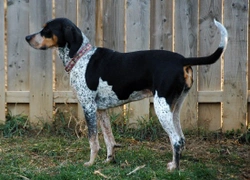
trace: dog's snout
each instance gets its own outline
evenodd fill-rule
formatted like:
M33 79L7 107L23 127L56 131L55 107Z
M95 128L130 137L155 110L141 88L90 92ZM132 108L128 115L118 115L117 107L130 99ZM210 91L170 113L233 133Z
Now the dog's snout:
M25 37L25 38L28 43L31 39L32 37L33 36L29 35Z

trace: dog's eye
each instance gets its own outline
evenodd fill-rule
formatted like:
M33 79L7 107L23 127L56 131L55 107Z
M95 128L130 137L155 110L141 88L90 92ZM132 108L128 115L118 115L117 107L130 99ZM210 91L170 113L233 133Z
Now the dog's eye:
M50 33L52 31L48 28L44 28L43 32L44 31L46 33Z

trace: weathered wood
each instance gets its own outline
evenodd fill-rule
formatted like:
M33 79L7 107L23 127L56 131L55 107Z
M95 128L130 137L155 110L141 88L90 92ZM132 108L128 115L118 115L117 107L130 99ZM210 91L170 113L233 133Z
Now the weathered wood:
M249 84L248 80L250 76L248 63L249 57L249 50L248 43L250 39L248 26L249 22L249 1L245 0L211 0L203 1L189 0L170 0L164 1L150 0L79 0L31 1L22 0L18 1L0 1L0 59L4 59L4 49L7 49L7 73L4 68L5 62L0 60L0 120L5 118L5 102L13 114L29 114L33 123L39 120L48 120L52 117L53 103L57 104L55 108L65 106L71 110L73 116L77 113L79 117L83 118L82 109L78 104L78 110L75 110L78 102L69 85L69 76L64 70L61 60L56 59L52 65L52 50L40 51L32 49L23 39L27 34L39 31L44 23L52 18L52 11L54 12L53 17L67 17L77 24L90 40L93 45L108 47L120 51L132 51L148 49L163 49L175 51L186 56L202 56L210 54L217 48L220 37L219 33L212 21L212 17L216 17L220 22L224 23L229 33L229 42L228 47L223 58L215 64L210 66L203 66L198 68L198 77L196 77L196 67L194 67L194 76L195 82L183 106L181 117L184 128L200 127L212 130L217 130L222 126L223 131L240 128L247 123L246 114L250 108L246 106L250 99ZM140 116L149 115L149 99L125 107L131 107L132 111L126 114L133 114L134 124ZM5 23L4 14L4 3L7 3L7 17ZM7 39L6 37L7 46L4 48L4 33L6 24ZM5 88L5 79L7 79L7 92ZM55 73L51 74L54 67ZM121 113L124 108L120 108Z
M117 51L124 52L124 40L125 35L124 28L125 18L124 5L124 1L116 0L105 0L105 2L103 5L103 46Z
M149 49L150 38L150 1L146 0L127 0L125 7L125 28L126 36L125 40L126 44L125 48L127 52L129 52L139 50L144 50ZM138 118L139 117L143 117L145 118L149 116L149 98L136 102L130 103L129 106L129 110L131 110L130 115L131 113L130 122L131 123L137 122Z
M52 71L52 50L43 51L35 50L31 50L30 53L30 70L29 68L30 74L30 121L33 123L42 123L39 121L47 122L52 119L53 105L53 99L52 78L53 80ZM30 28L30 32L37 32L43 24L52 18L52 1L48 0L42 1L29 1L29 10L30 14L29 18L30 24L29 23Z
M103 20L103 45L105 48L109 48L115 50L115 51L124 52L125 31L124 27L125 21L125 8L124 10L125 1L117 0L106 0L103 4L103 16L102 14ZM124 112L123 111L123 106L122 106L110 109L110 113L113 114L120 115L116 117L119 118L123 116Z
M179 53L187 57L197 57L197 36L198 32L197 30L198 26L197 22L198 18L198 4L196 0L175 0L175 10L174 8L175 15L175 22L174 31L175 35L174 42L175 43L174 50ZM193 128L197 127L197 116L198 118L197 109L197 99L198 99L196 75L197 68L193 67L194 82L192 87L185 101L184 101L181 113L181 120L183 128Z
M11 103L15 104L20 103L24 103L22 104L27 103L27 105L30 101L30 92L28 91L7 91L6 94L6 103Z
M247 64L248 56L248 44L247 40L249 20L248 15L248 0L228 0L224 5L224 23L228 31L229 37L229 42L224 56L225 60L224 73L224 82L223 105L223 122L222 127L224 131L234 129L241 129L242 125L246 125L247 117L247 87L248 81L247 76L248 62Z
M198 94L198 102L201 103L221 103L223 98L223 91L199 91Z
M214 19L215 17L218 21L222 22L221 16L222 14L222 0L207 0L205 1L201 1L199 5L200 5L199 30L199 52L198 56L206 56L212 54L218 47L220 40L220 33L216 26L214 24ZM205 90L221 90L222 71L221 64L221 60L218 60L215 64L211 65L207 65L201 66L200 65L198 75L199 73L198 82L198 87L200 91Z
M5 56L4 58L5 50L5 45L4 34L5 30L4 9L4 1L0 1L0 45L1 43L0 48L0 122L1 124L4 120L5 122L5 76Z
M54 103L78 103L78 100L74 92L70 91L56 91L58 92L54 92Z
M25 36L29 34L29 3L24 0L18 1L8 1L7 4L7 21L8 19L7 26L7 63L7 91L29 91L29 53L30 48L28 44L24 41ZM28 104L7 104L8 110L14 115L16 113L21 114L26 108L25 112L27 113L29 112L29 108ZM19 110L20 107L20 112Z
M69 73L66 72L61 59L56 54L55 63L55 88L56 92L54 94L54 103L56 103L56 107L54 108L59 108L59 106L62 110L63 106L61 103L65 104L68 103L72 103L72 98L76 99L76 97L70 97L69 98L67 93L65 94L64 91L70 91L72 90L70 86L69 77ZM77 18L78 14L77 7L78 6L77 1L73 0L70 1L66 0L55 0L55 17L65 17L69 19L74 23L77 25L78 23ZM79 109L78 119L82 119L83 117L82 109L80 105L78 105ZM73 109L71 108L76 106L75 105L69 104L67 104L68 109ZM65 97L62 97L62 95L66 95ZM71 93L74 96L76 95L72 93Z
M173 0L163 1L155 0L151 0L151 10L150 17L151 15L150 26L150 49L161 49L173 51L173 17L174 13L173 8Z
M220 40L220 34L217 28L214 24L213 19L215 18L221 22L222 8L222 0L206 0L199 3L200 14L199 21L199 48L200 50L198 56L206 56L212 54L217 48L219 44ZM211 90L212 91L221 90L222 78L222 69L221 64L223 63L219 59L215 64L211 65L199 66L198 77L198 87L199 91L207 91ZM218 100L219 104L200 104L198 108L198 115L199 127L203 127L207 130L216 130L220 128L221 124L222 117L221 108L221 101Z
M90 0L92 1L86 0L79 0L78 5L78 9L81 11L78 11L78 25L79 27L89 39L91 44L94 45L95 45L96 39L96 32L98 31L95 26L99 26L96 23L96 18L97 20L98 16L96 16L97 11L96 13L97 8L101 8L98 11L98 13L102 13L102 9L101 6L102 0Z
M72 22L77 23L77 5L76 1L59 0L55 0L55 16L56 18L61 17L65 17L71 20ZM58 91L64 91L71 90L69 82L69 74L66 72L61 59L56 54L55 63L55 90Z
M96 29L96 8L98 8L96 0L90 0L92 1L86 0L79 0L78 3L78 9L80 9L80 11L78 13L78 26L83 32L87 37L92 45L95 45L97 33L96 35ZM82 108L82 107L79 102L78 107L78 119L84 119L84 114Z
M220 117L221 119L221 104L215 103L217 104L205 104L201 103L199 104L198 117L199 117L198 126L199 128L204 130L207 131L212 131L221 130L221 122L222 124Z

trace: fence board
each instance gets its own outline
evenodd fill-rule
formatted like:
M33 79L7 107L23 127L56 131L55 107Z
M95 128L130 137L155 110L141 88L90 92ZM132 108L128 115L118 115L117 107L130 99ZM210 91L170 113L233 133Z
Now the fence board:
M116 0L105 0L105 3L103 3L103 25L104 23L103 30L103 46L120 52L124 52L124 45L125 30L124 32L125 16L124 1ZM120 118L123 114L123 106L119 106L121 107L113 108L110 110L112 114L117 114Z
M52 118L53 104L53 91L52 86L53 82L52 69L52 50L43 51L33 50L30 54L30 120L34 123L41 123L40 121L46 122ZM30 32L37 32L42 25L49 20L52 19L52 1L48 0L42 1L29 1L30 9L29 8L30 16Z
M126 33L126 45L125 47L126 51L131 52L129 51L144 50L149 49L150 35L150 1L146 0L127 0L125 7L126 27L125 31ZM144 118L148 117L150 108L149 105L149 98L136 102L133 102L129 104L130 114L131 115L130 119L130 123L138 122L137 121L139 116L140 117L144 117Z
M199 23L200 23L199 30L199 56L206 56L212 54L217 48L219 44L220 38L220 34L217 28L214 24L213 19L215 18L221 22L222 22L221 18L222 12L222 0L207 0L205 1L201 1L199 5L200 12ZM221 60L218 60L215 64L209 65L199 66L198 86L199 91L212 91L221 90L222 73ZM212 130L216 130L221 128L221 118L222 114L221 110L221 103L217 104L203 104L199 104L198 118L199 126L207 129Z
M29 62L28 57L29 53L27 53L29 49L24 39L24 37L28 34L29 30L28 28L29 26L28 22L29 18L29 3L24 0L18 1L12 1L9 3L7 3L7 18L8 16L7 37L7 76L10 78L7 78L7 89L10 91L25 91L29 90ZM22 113L27 114L29 113L29 104L8 104L8 108L12 113L13 115Z
M78 12L78 26L83 32L87 37L92 45L95 45L96 37L98 33L97 34L96 25L96 8L98 8L96 0L88 1L90 0L79 0L78 5L78 9L80 9L82 10ZM78 104L78 117L79 119L83 119L84 117L83 111L81 106L79 102Z
M55 16L56 18L61 17L65 17L71 20L72 22L77 23L77 4L75 0L68 1L66 0L55 0ZM66 91L70 90L69 79L69 75L65 70L61 59L56 54L55 63L55 90L58 91Z
M151 0L151 10L150 17L151 15L150 26L150 34L151 32L150 39L150 49L161 49L173 51L173 0L163 1L155 0Z
M247 47L248 27L249 23L248 16L248 0L228 0L224 5L224 23L228 31L229 35L229 41L227 49L225 53L224 82L224 94L223 107L224 111L223 118L223 130L240 129L242 125L246 125L247 105L247 65L248 51Z
M106 24L103 28L103 46L120 52L124 52L124 35L125 37L124 26L125 21L124 17L125 15L124 8L124 1L116 0L106 0L104 4L103 13L103 24Z
M96 25L96 12L97 8L99 8L96 0L90 0L92 1L86 0L80 0L78 4L78 8L81 10L78 13L78 25L80 28L89 39L91 44L94 45L95 45L97 32ZM102 9L100 9L97 11L102 11Z
M0 50L0 123L3 121L5 121L5 61L4 54L5 47L4 36L5 28L4 5L4 1L0 1L0 45L1 43Z
M67 112L71 109L77 109L77 102L78 104L77 100L76 103L72 103L72 98L69 94L74 96L74 94L68 92L72 90L71 89L69 79L69 73L66 72L64 67L62 61L56 53L55 60L55 88L54 97L56 97L56 99L54 99L54 103L56 103L56 108L60 110L59 111L63 112ZM64 17L70 19L73 23L77 24L77 1L73 0L55 0L55 18ZM76 110L71 112L73 116L79 116L77 115ZM65 104L70 102L73 104L69 104L65 105Z
M175 25L174 29L175 37L174 41L176 46L174 47L175 51L185 56L186 57L197 56L197 30L198 26L197 22L198 18L198 5L196 0L185 0L187 1L179 0L175 0ZM190 91L186 99L183 104L183 107L181 112L181 116L182 126L185 128L192 128L197 127L197 99L198 99L196 75L197 68L193 66L193 73L195 81L194 80L193 86Z

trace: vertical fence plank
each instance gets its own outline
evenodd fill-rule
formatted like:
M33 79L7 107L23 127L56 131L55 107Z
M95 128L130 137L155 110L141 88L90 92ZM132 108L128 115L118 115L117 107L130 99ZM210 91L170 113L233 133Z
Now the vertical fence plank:
M125 14L126 20L125 30L126 32L126 47L125 47L128 52L132 51L149 49L150 35L150 1L148 0L127 0L126 3L125 11L126 15ZM131 111L130 115L131 115L130 119L130 123L136 123L138 119L138 117L144 117L144 118L149 116L149 98L136 102L134 102L130 103L129 107Z
M28 26L29 28L29 3L24 0L18 1L8 1L7 4L7 35L7 76L8 76L7 81L7 85L8 91L29 91L29 60L28 58L29 54L27 53L29 49L29 45L25 41L25 37L29 32ZM13 115L22 113L27 114L29 113L29 108L28 104L24 104L20 103L21 104L8 104L8 110L10 110Z
M199 24L200 22L199 30L200 34L199 35L199 47L200 51L198 56L206 56L212 54L218 47L220 39L220 35L218 29L214 24L213 19L215 18L221 22L222 22L221 16L222 14L222 0L208 0L204 1L200 1L199 7L200 11ZM221 91L221 84L222 76L221 60L218 60L215 64L209 65L199 66L198 78L198 91ZM217 130L221 128L221 115L222 117L221 108L221 104L216 104L200 103L198 110L198 119L199 127L205 128L207 130Z
M55 16L56 18L60 17L64 17L69 19L76 24L77 24L77 4L75 0L74 1L60 0L55 0ZM69 80L69 76L67 72L65 70L61 59L57 56L56 55L55 66L55 90L58 91L66 91L70 90Z
M150 14L151 18L150 23L150 49L162 49L166 50L173 51L173 0L163 1L155 0L151 0L151 10Z
M97 4L96 0L88 1L90 0L79 0L78 5L78 9L80 9L80 11L78 13L78 26L89 39L91 44L94 45L95 45L96 32L96 4ZM78 117L79 119L83 119L84 117L83 111L81 106L79 102L78 104Z
M55 0L55 18L59 18L62 17L70 19L73 23L77 24L77 1L75 0L69 0L71 1L65 0ZM55 59L55 91L62 91L66 92L67 91L71 91L69 80L69 74L66 72L61 59L59 58L58 54L56 54ZM70 114L70 116L74 116L74 117L78 116L77 111L77 104L69 104L66 102L60 102L62 103L58 103L55 105L57 110L59 109L60 112L66 112ZM64 98L67 99L66 94L63 94Z
M174 38L173 29L173 14L174 16L173 8L173 4L174 4L173 0L163 1L155 0L151 0L150 17L150 49L162 49L166 50L173 51L173 36ZM155 111L153 105L153 98L154 97L150 98L150 102L152 102L150 105L150 115L155 116Z
M224 131L234 129L241 129L241 126L246 124L247 108L247 64L248 54L247 50L248 44L247 40L249 20L248 17L248 0L227 0L224 4L224 23L228 31L229 35L229 41L227 49L225 53L225 64L224 82L223 105L224 112L223 113L223 118L224 118L222 127Z
M187 57L197 57L197 33L198 33L197 29L198 23L197 25L198 11L198 4L196 0L176 0L175 3L175 25L174 29L175 33L175 48L174 46L175 51ZM181 113L181 118L182 124L184 128L192 128L197 127L197 91L197 87L196 74L197 68L193 67L194 82L192 87L184 103L183 102L183 107Z
M124 15L124 1L116 0L106 0L104 4L103 11L103 46L118 51L123 52L124 50L124 26L125 20Z
M78 6L80 10L78 13L78 24L80 28L89 39L91 44L94 45L95 45L96 35L96 18L97 20L96 12L97 4L96 0L90 0L92 1L86 0L79 0ZM102 13L101 11L100 13Z
M0 1L0 45L1 43L0 48L0 123L4 122L5 120L5 61L4 54L5 46L4 35L5 25L4 8L4 1Z
M30 119L32 123L43 123L48 121L52 119L53 105L53 92L52 85L53 81L52 72L52 50L43 51L35 50L30 51ZM30 32L35 32L39 31L41 26L46 22L52 18L52 1L48 0L42 1L30 1L29 3L30 7L29 12L30 10Z
M116 0L105 0L105 2L103 5L103 46L120 52L124 52L124 41L125 33L124 29L125 17L124 1ZM110 109L111 114L115 114L120 116L118 117L122 117L123 113L123 106L118 107Z

